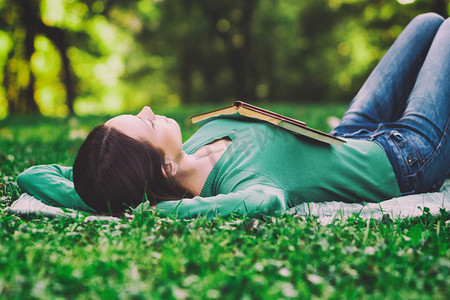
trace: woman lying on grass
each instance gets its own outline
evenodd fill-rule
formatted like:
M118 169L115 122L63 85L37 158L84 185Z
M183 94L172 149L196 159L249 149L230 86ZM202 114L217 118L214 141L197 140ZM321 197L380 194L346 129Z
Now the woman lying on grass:
M80 149L74 163L73 170L55 165L33 167L18 176L18 182L23 191L31 194L48 204L77 208L104 214L120 214L130 207L136 207L146 199L164 216L172 213L181 218L218 215L225 216L235 213L243 215L272 215L304 202L341 201L351 202L362 201L376 202L407 194L438 191L449 172L450 162L449 118L450 114L450 19L445 20L436 14L426 14L417 17L408 25L369 77L343 117L339 126L332 131L332 135L347 138L344 146L333 146L292 134L268 123L229 118L217 118L208 122L183 144L179 126L174 120L154 114L150 107L144 107L139 114L118 116L95 128L89 135Z

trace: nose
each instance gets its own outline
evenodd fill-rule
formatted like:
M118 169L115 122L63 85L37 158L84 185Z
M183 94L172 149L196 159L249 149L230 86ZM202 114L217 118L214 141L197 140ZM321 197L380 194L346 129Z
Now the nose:
M138 114L137 116L141 118L153 120L155 119L155 115L149 106L145 106Z

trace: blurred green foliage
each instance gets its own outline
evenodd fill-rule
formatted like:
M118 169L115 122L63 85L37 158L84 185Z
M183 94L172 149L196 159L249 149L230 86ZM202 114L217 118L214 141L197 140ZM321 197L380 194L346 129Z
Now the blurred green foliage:
M115 113L135 110L143 105L162 105L173 109L181 103L223 102L238 99L252 102L269 101L349 101L359 88L370 71L409 21L418 14L433 11L447 17L450 9L448 0L232 0L224 1L200 0L0 0L0 119L10 114L39 112L45 115L62 116L73 113L80 114Z

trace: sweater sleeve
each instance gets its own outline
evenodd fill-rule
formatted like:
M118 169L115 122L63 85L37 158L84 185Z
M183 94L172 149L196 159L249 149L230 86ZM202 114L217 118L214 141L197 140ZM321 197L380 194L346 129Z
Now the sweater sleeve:
M65 167L54 164L52 165L40 165L31 167L20 174L17 178L17 182L22 191L27 193L37 198L47 205L69 208L92 213L96 213L93 209L84 203L74 189L72 167Z
M158 204L156 209L158 213L167 216L174 216L179 219L194 218L198 216L205 216L209 218L216 216L220 216L225 217L234 214L245 216L252 216L275 215L286 211L286 205L284 192L280 189L269 186L261 185L255 185L246 189L232 193L226 194L220 194L216 196L208 197L195 197L191 199L184 199L176 201L165 201Z

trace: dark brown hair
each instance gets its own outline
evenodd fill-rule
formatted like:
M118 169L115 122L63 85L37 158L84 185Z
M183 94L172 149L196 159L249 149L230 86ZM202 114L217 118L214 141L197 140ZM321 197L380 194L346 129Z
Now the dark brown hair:
M152 205L168 200L180 199L184 196L192 196L172 177L166 178L161 169L165 167L165 159L163 151L147 142L131 138L115 129L104 125L100 125L92 130L80 148L73 166L73 173L75 189L84 202L99 213L108 214L122 214L126 208L135 207L144 201L146 197Z

